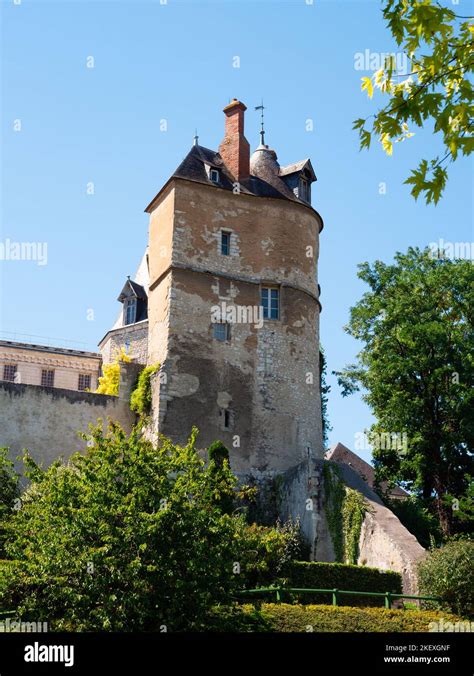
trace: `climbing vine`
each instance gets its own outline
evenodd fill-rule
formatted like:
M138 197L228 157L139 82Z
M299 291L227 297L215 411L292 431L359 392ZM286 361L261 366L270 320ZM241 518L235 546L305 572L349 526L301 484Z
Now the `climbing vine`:
M156 364L145 367L140 373L135 387L131 394L130 405L131 410L141 415L147 415L151 409L152 399L151 378L160 369L160 364Z
M344 562L343 522L342 518L345 493L344 486L339 476L339 468L324 462L323 469L323 474L325 497L325 508L328 525L334 549L335 557L337 562Z
M345 487L345 495L343 505L342 519L343 525L344 557L344 563L357 564L359 553L359 542L362 525L367 508L365 499L359 491Z
M362 525L367 508L367 504L363 495L357 491L346 486L341 478L339 467L324 462L323 469L323 474L325 497L325 512L334 549L335 557L337 562L356 564L358 559L359 551L359 541Z

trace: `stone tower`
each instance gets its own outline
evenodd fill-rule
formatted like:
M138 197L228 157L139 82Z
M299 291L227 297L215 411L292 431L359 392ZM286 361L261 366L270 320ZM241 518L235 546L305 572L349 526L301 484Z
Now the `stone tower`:
M240 474L254 469L267 472L282 472L310 458L323 458L319 372L319 319L320 309L317 267L322 219L311 205L311 184L317 179L308 159L281 168L274 150L262 142L252 155L244 133L245 105L235 99L225 107L225 134L218 153L195 143L178 168L145 210L149 213L148 363L161 363L161 376L153 381L153 431L168 436L178 443L185 443L193 424L199 428L198 446L203 448L220 438L229 449L232 469Z

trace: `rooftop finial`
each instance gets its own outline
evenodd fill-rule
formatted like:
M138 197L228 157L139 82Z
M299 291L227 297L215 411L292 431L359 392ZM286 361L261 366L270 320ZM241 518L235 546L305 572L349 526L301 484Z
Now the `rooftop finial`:
M197 129L195 129L195 132L193 145L197 147L199 139Z
M263 103L263 98L261 104L261 105L255 107L255 110L260 110L261 112L261 129L260 133L261 139L261 145L265 145L264 134L265 134L264 127L264 111L265 107Z

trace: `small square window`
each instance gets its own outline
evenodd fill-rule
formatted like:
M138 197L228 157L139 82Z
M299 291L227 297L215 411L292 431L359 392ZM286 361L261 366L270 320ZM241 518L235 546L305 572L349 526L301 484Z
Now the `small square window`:
M230 253L231 233L229 232L221 231L221 254L229 257Z
M210 177L211 181L215 183L219 183L220 180L219 171L215 169L211 169L210 172Z
M223 322L217 322L213 324L213 335L215 339L224 342L230 339L230 324Z
M79 391L83 391L90 390L91 384L91 375L89 374L79 374L78 381L78 389Z
M4 365L3 374L3 378L5 381L14 382L16 381L17 368L17 364L6 364Z
M279 289L274 287L262 287L261 292L261 305L263 308L263 318L268 319L279 320Z
M53 387L54 385L54 374L55 374L54 370L47 370L43 369L42 371L41 378L41 385L45 387Z

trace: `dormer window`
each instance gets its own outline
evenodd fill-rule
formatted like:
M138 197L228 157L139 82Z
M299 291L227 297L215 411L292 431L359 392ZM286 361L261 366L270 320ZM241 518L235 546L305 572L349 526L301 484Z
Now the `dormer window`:
M144 287L128 277L126 282L118 298L119 302L123 303L123 308L122 321L124 326L138 323L146 319L148 315L147 310L147 294Z
M124 303L124 324L127 325L132 324L136 322L137 299L133 297L125 300Z
M210 180L214 183L218 184L220 181L220 175L218 170L216 169L210 169Z

